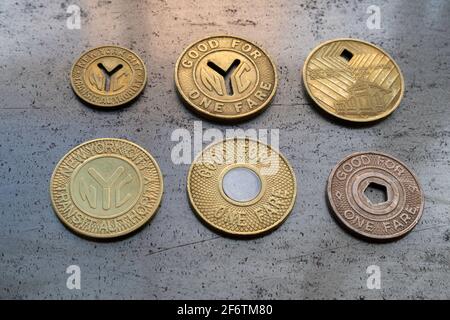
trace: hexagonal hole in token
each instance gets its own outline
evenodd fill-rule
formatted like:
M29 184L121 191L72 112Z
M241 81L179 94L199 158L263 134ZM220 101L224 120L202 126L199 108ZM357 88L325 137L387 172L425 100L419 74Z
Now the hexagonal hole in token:
M363 193L370 202L371 203L375 205L381 204L389 200L388 198L388 194L386 186L377 183L371 182L366 188Z

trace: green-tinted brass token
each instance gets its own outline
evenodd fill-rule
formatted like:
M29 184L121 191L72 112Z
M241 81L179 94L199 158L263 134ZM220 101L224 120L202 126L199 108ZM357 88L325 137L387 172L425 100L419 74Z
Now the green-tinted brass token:
M288 216L294 206L296 195L296 180L293 170L286 159L279 153L271 147L258 141L241 138L233 138L214 143L202 151L196 158L190 168L187 181L187 190L192 207L201 219L212 228L233 236L251 236L263 234L278 227Z
M116 107L128 103L139 95L145 87L147 76L145 65L139 56L135 53L128 49L116 46L102 46L90 50L82 54L80 58L74 63L71 73L71 80L72 88L79 97L86 102L92 105L100 107Z
M215 36L200 40L189 46L180 56L175 66L175 80L177 88L184 101L198 113L206 117L217 120L242 120L255 115L267 107L274 95L277 87L277 78L275 65L265 51L253 43L238 37L228 36Z
M163 179L158 165L151 155L137 145L126 140L105 138L89 141L82 144L73 149L62 158L56 167L52 176L50 186L50 191L53 207L60 220L68 227L79 234L96 238L110 238L124 235L133 231L145 224L155 213L160 203L163 190Z
M374 121L385 117L392 113L399 105L404 93L404 81L399 67L391 57L380 48L370 43L354 39L337 39L323 43L313 50L306 60L303 69L303 81L310 96L323 110L339 118L350 121L361 122Z

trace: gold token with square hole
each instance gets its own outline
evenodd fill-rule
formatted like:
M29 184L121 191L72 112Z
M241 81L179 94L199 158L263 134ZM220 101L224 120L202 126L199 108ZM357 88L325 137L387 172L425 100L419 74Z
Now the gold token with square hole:
M328 113L345 120L357 122L366 122L378 120L391 114L399 105L404 93L404 80L399 67L391 57L380 48L370 43L354 39L337 39L323 43L313 50L307 58L303 67L303 80L307 91L316 104Z

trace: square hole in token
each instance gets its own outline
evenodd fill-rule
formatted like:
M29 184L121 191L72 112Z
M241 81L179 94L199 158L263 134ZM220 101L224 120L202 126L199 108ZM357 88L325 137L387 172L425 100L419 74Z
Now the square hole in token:
M346 49L344 49L340 55L340 56L348 62L352 59L353 55L351 52Z

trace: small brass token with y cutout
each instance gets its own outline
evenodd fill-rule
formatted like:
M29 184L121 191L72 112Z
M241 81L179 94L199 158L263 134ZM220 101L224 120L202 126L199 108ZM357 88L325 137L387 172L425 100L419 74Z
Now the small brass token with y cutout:
M100 46L92 49L82 54L73 65L71 72L71 80L72 88L79 97L86 102L92 105L100 107L116 107L128 103L139 95L145 87L147 76L145 65L139 56L135 53L128 49L117 46Z
M277 78L275 66L271 59L264 50L247 40L232 36L215 36L200 40L189 46L180 56L175 66L175 78L176 86L181 97L196 112L210 119L227 121L240 120L246 119L257 114L267 107L274 95L277 87Z

